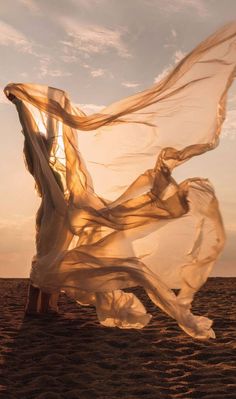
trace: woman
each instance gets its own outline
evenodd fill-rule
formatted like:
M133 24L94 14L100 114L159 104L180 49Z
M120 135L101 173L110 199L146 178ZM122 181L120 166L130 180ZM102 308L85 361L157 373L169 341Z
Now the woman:
M134 294L122 291L123 288L142 286L154 303L172 317L187 334L199 339L215 338L211 319L191 314L191 303L196 292L206 280L224 244L224 230L214 191L208 180L201 178L188 179L179 184L170 176L174 168L194 156L199 155L216 147L225 115L226 95L235 75L236 55L236 22L226 26L205 40L179 63L169 75L151 88L110 105L97 114L87 116L69 100L65 92L51 87L29 84L9 84L5 89L6 96L16 105L25 138L24 152L28 168L34 177L38 193L43 198L36 220L36 254L32 262L31 279L27 312L48 311L61 290L79 303L95 305L99 320L103 325L124 328L141 328L147 324L151 317ZM171 288L181 289L177 296ZM41 306L37 303L41 289Z

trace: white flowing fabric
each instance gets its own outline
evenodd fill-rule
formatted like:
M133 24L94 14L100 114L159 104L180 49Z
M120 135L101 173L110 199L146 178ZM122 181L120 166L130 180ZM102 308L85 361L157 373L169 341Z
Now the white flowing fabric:
M173 168L193 157L216 147L225 115L226 95L235 75L236 61L236 23L231 23L208 38L182 60L168 76L149 89L112 104L99 113L87 116L70 101L66 93L55 88L32 84L8 84L4 92L16 105L25 138L24 153L27 167L35 179L37 191L43 199L36 218L36 244L37 252L32 262L31 279L33 284L46 292L65 292L82 304L91 304L95 306L99 320L103 325L124 328L141 328L147 324L151 317L135 295L121 290L129 287L142 286L155 304L175 320L186 333L198 339L214 338L211 319L191 314L191 303L195 294L207 279L214 263L224 244L224 230L213 187L206 178L190 178L179 184L170 176ZM180 288L179 294L175 294L172 288Z

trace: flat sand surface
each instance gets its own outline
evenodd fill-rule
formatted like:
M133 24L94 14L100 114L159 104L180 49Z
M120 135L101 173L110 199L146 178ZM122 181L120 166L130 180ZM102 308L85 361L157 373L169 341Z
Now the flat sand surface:
M1 359L0 398L36 399L147 399L192 398L221 399L236 399L236 278L211 278L196 296L193 307L193 313L207 316L214 320L215 340L201 341L193 339L180 330L176 323L151 303L142 289L134 290L153 316L148 326L141 330L121 330L117 328L105 328L98 323L94 308L79 306L61 294L59 316L42 317L35 319L24 318L24 309L28 281L24 279L0 279L1 317L0 335L1 341Z

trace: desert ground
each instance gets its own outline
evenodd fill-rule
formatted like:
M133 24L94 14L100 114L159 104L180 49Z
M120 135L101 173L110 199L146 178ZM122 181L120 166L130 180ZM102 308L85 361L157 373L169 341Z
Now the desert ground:
M0 317L1 359L0 394L1 399L109 399L148 399L191 398L219 399L236 398L236 278L210 278L196 296L193 306L194 313L208 316L214 320L215 340L201 341L193 339L180 330L176 323L153 305L140 288L134 290L153 317L148 326L141 330L121 330L117 328L104 328L97 320L94 307L81 307L63 295L60 296L60 310L58 316L47 316L36 318L24 318L24 309L28 283L28 279L0 279L1 309Z

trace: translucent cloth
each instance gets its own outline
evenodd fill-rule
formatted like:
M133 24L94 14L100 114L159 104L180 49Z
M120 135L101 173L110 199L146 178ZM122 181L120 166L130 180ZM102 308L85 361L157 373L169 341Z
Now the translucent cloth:
M87 116L71 102L65 92L55 88L33 84L8 84L4 92L16 105L25 138L24 154L28 169L34 177L37 190L42 200L36 219L36 245L37 251L32 263L31 282L47 293L63 291L81 304L91 304L95 306L99 320L103 325L124 328L143 328L151 318L138 298L132 293L122 291L122 289L141 285L153 302L177 322L184 331L195 338L204 339L215 336L208 318L191 314L191 303L195 293L205 282L224 244L224 231L213 187L206 178L190 178L178 184L171 175L173 168L193 157L215 148L225 115L226 93L235 75L236 51L236 22L226 26L205 40L181 61L169 75L149 89L111 104L100 112ZM177 296L172 288L180 288Z

